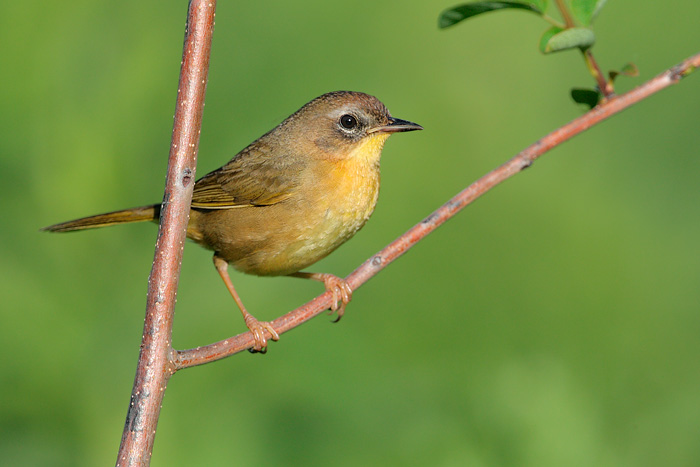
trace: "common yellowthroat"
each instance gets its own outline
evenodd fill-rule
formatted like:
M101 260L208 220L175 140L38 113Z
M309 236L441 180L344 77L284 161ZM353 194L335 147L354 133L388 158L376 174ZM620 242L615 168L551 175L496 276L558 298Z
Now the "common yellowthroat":
M269 323L258 321L245 309L228 275L228 264L241 272L263 276L287 275L321 281L333 295L332 311L337 311L339 319L351 297L351 290L344 280L331 274L298 272L326 256L354 235L366 222L374 210L379 191L381 151L386 140L392 133L421 130L421 125L391 117L386 107L375 97L359 92L340 91L325 94L306 104L276 127L239 152L231 161L198 180L194 186L187 236L204 247L214 251L214 264L244 316L245 322L255 339L254 351L266 351L266 330L274 341L280 337ZM87 217L50 226L43 229L52 232L66 232L132 222L159 221L160 205L156 204Z

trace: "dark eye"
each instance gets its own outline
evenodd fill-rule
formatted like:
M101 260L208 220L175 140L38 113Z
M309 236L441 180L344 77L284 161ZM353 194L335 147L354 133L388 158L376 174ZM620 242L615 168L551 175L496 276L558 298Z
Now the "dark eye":
M341 115L340 122L341 126L346 129L350 130L355 128L359 125L357 119L352 115L346 114L342 116Z

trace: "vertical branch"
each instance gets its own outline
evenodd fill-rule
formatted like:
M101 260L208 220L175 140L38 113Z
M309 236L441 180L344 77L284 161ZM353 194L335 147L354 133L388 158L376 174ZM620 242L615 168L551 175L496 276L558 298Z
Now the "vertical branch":
M161 405L168 380L173 373L171 340L173 317L183 249L195 177L196 160L207 79L216 0L191 0L189 6L171 146L169 156L165 191L161 211L160 224L152 269L149 280L146 315L136 374L117 460L117 466L149 466Z

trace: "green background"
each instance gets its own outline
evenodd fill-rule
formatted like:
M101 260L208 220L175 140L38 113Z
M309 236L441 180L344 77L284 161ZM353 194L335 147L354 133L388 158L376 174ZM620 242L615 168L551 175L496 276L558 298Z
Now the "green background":
M531 168L486 195L356 292L344 319L335 326L325 314L283 336L265 356L244 354L176 374L168 386L151 465L388 465L589 466L700 465L700 145L700 76L693 76L545 155ZM60 236L37 232L42 226L85 215L161 200L180 60L186 2L77 2L5 2L1 18L0 160L3 218L0 233L0 338L4 351L0 381L0 458L4 465L94 466L114 463L136 365L156 229L144 224ZM396 116L423 124L425 131L391 137L384 150L382 192L373 218L354 239L312 269L344 275L482 174L584 110L569 100L568 89L593 85L577 51L542 57L536 45L547 25L535 15L521 12L492 13L440 32L436 17L452 1L319 2L219 2L197 174L215 169L314 96L333 90L350 89L377 95ZM618 81L618 91L625 91L700 50L700 3L694 0L661 3L610 0L596 23L596 56L605 70L635 61L642 76ZM211 254L189 243L185 251L174 330L175 348L201 346L243 331L243 323L211 263ZM259 278L232 274L244 301L258 318L273 319L319 294L319 284L285 278Z

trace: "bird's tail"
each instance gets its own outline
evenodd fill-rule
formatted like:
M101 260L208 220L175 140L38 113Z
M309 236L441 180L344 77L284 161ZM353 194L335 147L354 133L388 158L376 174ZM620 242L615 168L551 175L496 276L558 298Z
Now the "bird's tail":
M150 205L141 207L133 208L102 214L86 217L57 224L40 229L43 231L56 232L68 232L109 226L118 224L158 220L160 213L160 205Z

